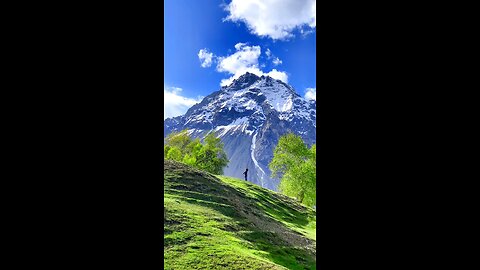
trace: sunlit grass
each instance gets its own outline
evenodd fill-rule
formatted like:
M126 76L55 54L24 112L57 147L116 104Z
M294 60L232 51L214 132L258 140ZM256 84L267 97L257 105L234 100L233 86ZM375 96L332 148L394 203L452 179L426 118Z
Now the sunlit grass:
M285 233L278 233L279 228L286 233L298 232L306 238L315 240L315 212L308 208L297 203L292 199L241 180L229 177L206 175L182 166L172 165L170 171L166 165L164 189L164 205L166 212L164 227L164 269L315 269L315 255L300 245L294 245L281 240ZM275 225L278 232L269 229Z

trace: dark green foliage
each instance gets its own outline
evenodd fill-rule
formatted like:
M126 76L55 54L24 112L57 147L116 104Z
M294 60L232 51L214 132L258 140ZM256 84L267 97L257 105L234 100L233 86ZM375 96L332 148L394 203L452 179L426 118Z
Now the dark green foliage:
M229 161L223 149L223 144L220 139L215 137L213 133L208 134L204 140L204 144L201 143L199 139L192 140L188 134L186 129L180 132L175 132L169 135L165 138L164 153L165 159L179 161L214 174L223 174L223 168L227 165Z
M290 133L281 137L274 151L274 157L269 165L273 177L277 177L281 176L281 181L278 189L284 194L298 198L299 201L309 206L315 205L316 199L316 147L315 143L309 150L308 148L300 137Z

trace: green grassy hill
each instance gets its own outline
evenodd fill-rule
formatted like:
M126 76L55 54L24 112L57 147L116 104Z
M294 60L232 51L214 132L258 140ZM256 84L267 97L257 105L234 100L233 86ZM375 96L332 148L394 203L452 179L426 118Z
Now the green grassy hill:
M222 176L215 176L180 163L168 160L164 161L164 199L165 215L164 232L164 269L315 269L316 263L315 253L316 243L316 216L314 211L291 198L239 179Z

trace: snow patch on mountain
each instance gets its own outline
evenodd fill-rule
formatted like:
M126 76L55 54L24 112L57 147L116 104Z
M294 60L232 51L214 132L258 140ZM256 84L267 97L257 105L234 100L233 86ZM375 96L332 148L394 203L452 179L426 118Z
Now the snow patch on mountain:
M261 173L260 172L260 177L257 170L257 177L259 177L260 181L261 186L264 187L265 187L264 180L265 173L264 171L259 164L255 157L256 138L258 133L259 132L255 132L255 133L253 136L251 146L251 156L252 160L257 168L258 168Z
M279 112L283 112L288 111L292 109L293 102L292 101L292 94L284 91L283 89L279 89L281 88L277 86L275 87L265 87L262 89L264 94L266 97L267 101L273 108Z
M251 134L254 130L251 131L247 130L247 126L249 125L249 121L248 117L244 117L236 119L234 121L227 125L221 126L217 126L214 131L216 132L219 131L223 131L216 136L220 137L224 136L230 131L240 131L243 133Z

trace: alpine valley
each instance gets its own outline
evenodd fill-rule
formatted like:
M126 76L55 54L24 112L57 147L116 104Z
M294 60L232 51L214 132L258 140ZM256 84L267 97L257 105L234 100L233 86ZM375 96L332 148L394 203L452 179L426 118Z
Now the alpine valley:
M184 115L164 120L164 137L172 132L187 129L190 137L203 139L208 133L212 132L224 142L224 149L230 162L224 170L224 175L243 179L243 172L248 168L248 181L265 188L277 191L279 180L271 178L271 173L268 166L273 157L273 152L280 136L290 132L300 136L309 147L316 142L316 101L303 98L289 85L279 80L274 79L268 76L259 76L247 72L230 84L207 96L199 103L192 106Z

